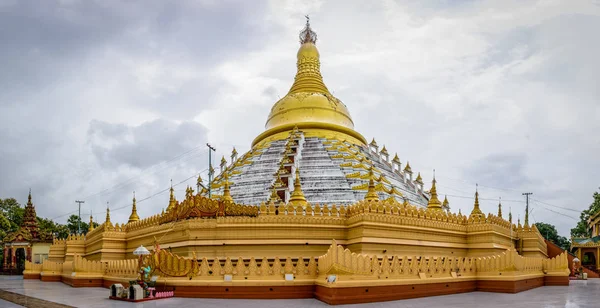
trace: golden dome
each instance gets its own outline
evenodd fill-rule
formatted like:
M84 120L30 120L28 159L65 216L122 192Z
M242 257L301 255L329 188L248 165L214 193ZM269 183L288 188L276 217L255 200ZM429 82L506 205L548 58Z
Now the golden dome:
M266 131L261 134L253 140L254 145L266 139L275 140L287 137L284 133L293 130L295 126L302 130L308 135L323 137L338 136L354 143L367 145L364 137L354 130L354 124L347 108L341 101L332 95L324 84L320 70L319 52L315 44L317 35L312 30L307 20L306 28L300 33L300 48L297 54L297 72L294 82L286 96L274 104L268 117L265 127Z

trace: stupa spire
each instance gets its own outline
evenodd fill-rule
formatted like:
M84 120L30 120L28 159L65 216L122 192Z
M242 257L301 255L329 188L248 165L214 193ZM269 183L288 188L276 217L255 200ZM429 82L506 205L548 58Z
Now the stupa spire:
M300 48L297 55L297 73L295 77L295 80L288 94L291 94L301 92L313 92L330 94L323 81L320 71L320 55L315 45L317 40L317 34L312 30L308 16L306 16L306 25L299 35L301 47Z
M235 202L234 201L230 193L229 178L228 174L226 171L224 174L224 184L223 195L221 198L222 201L233 202Z
M294 186L294 190L291 195L289 202L290 203L295 206L303 206L303 207L307 205L307 202L305 197L301 188L300 177L300 173L299 168L296 168L295 175Z
M501 197L499 197L498 213L498 217L502 218L502 208L501 201Z
M364 200L367 201L379 201L379 197L375 189L374 179L373 166L370 166L369 171L369 184L367 193L365 196Z
M112 227L112 223L110 219L110 215L109 202L107 202L106 216L105 221L105 227L109 228Z
M470 215L472 217L476 217L474 216L481 217L485 217L485 216L482 211L481 211L479 206L478 191L478 184L476 184L476 189L475 198L474 207Z
M449 210L450 209L449 204L449 200L448 202L447 196L445 196L444 201L442 203L442 208L446 210Z
M434 176L432 182L432 186L430 191L431 197L429 200L427 208L429 210L442 210L442 204L438 198L437 192L436 185L435 175ZM434 175L435 173L435 171L434 170ZM420 172L419 175L420 177Z
M133 192L132 207L132 212L129 218L128 223L134 222L139 220L139 215L138 217L136 205L135 191Z
M88 233L94 230L93 221L93 216L91 210L90 212L90 220L89 224Z
M320 54L316 46L317 34L311 27L308 17L305 26L299 34L301 45L297 53L297 72L288 93L274 104L268 117L265 126L266 130L255 138L251 145L254 146L271 137L283 139L295 126L303 130L312 130L319 135L328 136L333 134L354 144L367 145L366 139L359 133L354 130L354 124L351 116L346 106L340 100L333 96L325 84L320 69Z

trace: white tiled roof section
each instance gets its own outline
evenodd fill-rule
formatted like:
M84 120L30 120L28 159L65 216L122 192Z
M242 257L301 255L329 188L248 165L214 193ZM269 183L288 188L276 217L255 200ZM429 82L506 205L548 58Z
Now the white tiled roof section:
M339 166L344 162L348 163L350 160L339 158L331 158L339 153L331 147L331 141L323 138L307 137L302 144L300 153L297 157L297 165L299 166L302 189L307 200L310 204L333 205L350 205L365 198L366 190L355 190L351 187L367 183L368 180L356 178L348 178L347 175L360 171L365 174L366 170ZM240 174L234 174L229 177L231 194L236 203L252 205L257 205L268 200L273 182L285 149L286 140L279 140L273 142L258 155L254 156L251 164L235 167L234 171L240 171ZM403 176L398 172L393 171L391 163L387 163L376 154L372 152L366 147L357 146L352 149L358 149L362 155L372 161L375 169L380 171L391 184L413 205L427 206L427 198L417 190L413 184L402 180ZM379 192L379 197L384 200L390 196L384 192ZM395 196L398 201L403 202L402 197ZM221 195L221 188L214 192ZM388 189L391 185L385 184Z

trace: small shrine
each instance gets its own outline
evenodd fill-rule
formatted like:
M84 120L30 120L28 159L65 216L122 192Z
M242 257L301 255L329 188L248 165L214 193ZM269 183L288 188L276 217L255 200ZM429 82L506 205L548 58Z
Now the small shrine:
M44 260L48 258L49 250L52 243L52 235L40 232L37 221L37 217L35 207L32 202L31 190L28 196L28 201L26 205L22 224L18 230L7 235L3 240L3 271L17 274L21 274L25 267L25 260L36 264L41 264Z
M596 272L600 272L600 210L589 217L588 224L591 236L586 238L572 238L571 243L571 247L580 261L582 266Z

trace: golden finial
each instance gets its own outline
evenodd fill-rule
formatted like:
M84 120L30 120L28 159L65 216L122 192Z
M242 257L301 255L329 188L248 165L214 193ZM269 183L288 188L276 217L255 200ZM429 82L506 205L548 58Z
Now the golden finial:
M392 162L400 164L400 161L398 156L397 154L397 152L392 160Z
M449 206L449 202L446 195L445 198L443 202L442 203L442 208L446 210L449 210L450 208Z
M457 214L462 215L461 210L459 207L459 213Z
M509 221L512 225L512 212L510 206L509 209Z
M175 199L174 196L174 191L172 182L172 178L171 180L170 191L170 201L173 201Z
M499 197L498 213L498 217L502 218L502 212L501 197Z
M422 178L420 174L420 173L419 171L417 178L415 180L416 183L423 184L423 182ZM434 177L434 181L435 183L435 179Z
M373 166L371 165L369 169L369 184L367 193L365 196L364 200L369 201L378 201L379 197L376 191L375 190L374 179Z
M485 217L484 213L480 210L478 196L478 184L476 184L476 189L475 198L474 207L470 215L472 217L476 216L481 217Z
M223 155L222 158L220 162L220 166L222 167L226 165L227 163L226 159L225 159Z
M385 146L385 144L380 152L381 154L385 155L389 155L387 150Z
M309 43L316 44L317 38L317 34L311 29L308 15L305 15L306 20L306 24L304 29L300 32L299 36L300 40L300 44L304 44Z
M132 212L129 218L128 223L134 222L139 220L139 215L138 217L136 205L135 190L133 193L133 197L132 202L133 200Z
M231 154L232 162L235 158L236 156L237 158L238 153L235 147L234 146Z
M215 172L215 171L212 165L210 165L209 169L209 173L212 174L216 173Z
M432 181L432 186L430 191L431 197L429 200L428 204L427 209L436 210L442 210L442 205L438 198L437 193L435 175ZM420 176L420 172L419 175Z
M404 169L405 174L406 173L411 173L412 175L412 170L408 161L407 162L407 163Z
M224 186L223 195L221 198L222 201L234 202L234 201L230 193L229 180L228 180L229 178L227 173L225 173L224 176Z
M293 205L294 206L299 206L299 205L304 207L308 204L301 188L300 177L300 173L299 168L296 168L295 174L294 189L290 197L289 203Z
M376 138L373 138L370 144L370 145L374 147L378 147L377 143L375 139Z
M201 174L199 174L197 180L197 185L201 185L199 184L203 183L203 179L201 178Z

